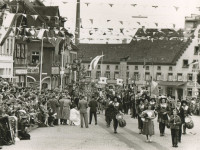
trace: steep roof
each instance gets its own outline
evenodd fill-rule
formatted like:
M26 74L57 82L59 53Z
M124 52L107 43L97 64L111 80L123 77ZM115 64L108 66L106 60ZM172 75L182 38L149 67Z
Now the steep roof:
M45 16L43 15L48 16L60 16L59 9L59 7L57 6L34 6L34 8L40 15Z
M146 64L150 64L155 63L153 64L168 65L175 65L176 62L179 57L187 47L190 44L191 40L184 41L178 40L155 40L152 42L151 40L147 40L133 41L132 39L131 43L127 44L81 44L78 46L80 50L79 55L82 58L83 62L90 62L95 56L99 55L104 54L103 63L119 63L121 58L129 56L128 63L129 64L143 64L145 59Z

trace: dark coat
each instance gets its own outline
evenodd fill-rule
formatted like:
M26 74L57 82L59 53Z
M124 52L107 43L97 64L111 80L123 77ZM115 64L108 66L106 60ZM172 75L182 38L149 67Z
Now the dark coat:
M78 108L80 111L80 113L87 113L87 111L88 105L86 100L80 100L78 104Z
M177 114L176 116L172 115L171 116L169 121L170 125L170 128L173 129L179 129L181 122L181 120L179 116Z
M98 106L97 101L93 100L92 100L89 102L90 112L97 112L97 108Z

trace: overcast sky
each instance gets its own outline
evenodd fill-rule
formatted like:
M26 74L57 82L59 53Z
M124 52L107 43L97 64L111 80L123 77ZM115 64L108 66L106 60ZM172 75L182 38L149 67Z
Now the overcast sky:
M200 15L200 10L196 7L200 7L200 0L81 0L81 12L82 28L83 26L82 32L88 32L87 29L94 28L98 28L102 30L106 28L112 28L116 29L121 28L129 29L133 28L137 28L140 26L144 26L147 28L173 28L173 24L175 24L175 28L184 28L185 16L190 16L191 14L195 14ZM45 4L53 6L59 6L61 15L68 18L68 20L64 26L70 28L72 32L75 27L76 4L76 0L45 0ZM148 18L134 18L134 16L138 16L140 15Z

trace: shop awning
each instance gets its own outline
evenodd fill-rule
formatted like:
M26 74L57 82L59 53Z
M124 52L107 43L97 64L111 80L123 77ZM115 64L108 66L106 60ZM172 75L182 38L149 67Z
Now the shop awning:
M175 87L181 86L186 84L188 82L180 81L161 81L157 84L163 86L177 86Z

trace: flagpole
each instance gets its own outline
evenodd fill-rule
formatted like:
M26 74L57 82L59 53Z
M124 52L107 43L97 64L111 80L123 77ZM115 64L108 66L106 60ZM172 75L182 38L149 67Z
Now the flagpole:
M40 89L40 93L41 95L42 85L42 70L43 56L43 38L42 36L41 43L41 56L40 61L41 59L40 66L40 86L39 91Z
M61 55L62 55L61 66L61 73L60 71L61 77L61 88L60 89L62 93L63 85L63 80L64 68L63 69L64 65L64 43L63 45L63 49Z
M146 68L145 57L144 60L144 67L143 72L144 78L143 87L145 84L145 68L146 70L145 66Z
M101 76L103 76L102 73L102 68L103 56L103 52L102 50L102 54L101 65Z

